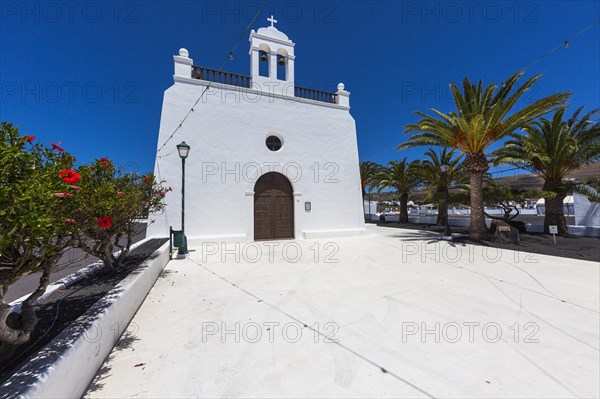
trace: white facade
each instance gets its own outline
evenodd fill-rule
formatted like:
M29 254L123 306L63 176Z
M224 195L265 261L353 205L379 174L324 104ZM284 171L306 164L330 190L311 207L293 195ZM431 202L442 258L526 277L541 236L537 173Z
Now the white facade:
M167 207L161 215L151 215L154 222L148 228L148 236L167 236L171 225L176 230L181 228L181 162L175 146L183 140L192 147L186 162L185 201L185 230L188 240L211 240L254 241L255 183L260 176L273 171L283 174L290 181L293 191L293 235L295 239L357 235L366 234L363 216L355 122L349 112L349 94L340 83L337 92L328 94L314 91L295 92L294 43L271 25L250 34L250 77L218 74L213 83L207 74L212 72L195 68L187 50L181 49L178 56L174 56L175 67L174 84L164 92L155 173L174 189L166 197ZM282 148L274 152L266 147L266 138L274 135L282 141ZM286 77L281 80L277 79L277 61L285 62ZM270 76L259 76L260 62L267 63ZM175 136L163 146L178 127Z
M577 226L596 227L600 227L600 203L590 201L587 195L578 193L574 193L573 197L574 199L574 209L575 223ZM587 189L594 190L591 187Z

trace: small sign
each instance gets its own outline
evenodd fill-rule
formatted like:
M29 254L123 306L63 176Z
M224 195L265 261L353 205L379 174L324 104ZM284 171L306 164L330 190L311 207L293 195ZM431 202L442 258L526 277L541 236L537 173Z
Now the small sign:
M549 225L549 231L553 236L554 245L556 245L556 234L558 234L558 230L557 225Z
M498 231L505 231L510 232L511 229L510 226L507 226L502 225L498 226Z

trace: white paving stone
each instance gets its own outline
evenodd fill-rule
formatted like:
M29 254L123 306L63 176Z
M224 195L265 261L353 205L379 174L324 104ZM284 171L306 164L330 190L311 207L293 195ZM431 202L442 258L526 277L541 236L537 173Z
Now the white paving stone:
M223 250L211 256L204 253L214 246L197 247L188 260L173 260L146 299L126 333L132 342L114 350L86 396L91 397L500 397L599 397L599 376L599 263L554 257L449 244L432 239L430 233L407 230L379 228L373 236L339 239L292 241L254 244L241 248L238 262L232 252L222 261ZM326 335L334 332L338 343L332 343L309 328L302 328L298 342L294 342L296 327L308 324ZM248 260L258 246L264 252L254 264ZM439 339L432 333L422 336L423 326L433 331L439 325ZM234 332L237 324L241 332L222 335L223 326ZM269 259L267 246L275 244L273 260ZM302 250L297 262L291 262L297 247ZM217 326L221 331L210 336L207 329ZM416 335L407 335L411 327L420 328ZM263 336L252 343L259 326ZM282 248L286 243L289 257L282 256ZM463 336L452 343L459 328Z

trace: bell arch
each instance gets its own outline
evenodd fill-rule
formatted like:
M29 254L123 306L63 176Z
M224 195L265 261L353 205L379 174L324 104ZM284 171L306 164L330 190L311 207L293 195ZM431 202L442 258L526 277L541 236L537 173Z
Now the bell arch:
M259 59L258 72L259 76L270 77L271 72L270 69L270 65L271 49L267 44L263 43L258 46Z
M276 53L277 59L277 75L276 77L278 80L287 81L288 77L288 63L289 55L287 51L283 48L279 48Z

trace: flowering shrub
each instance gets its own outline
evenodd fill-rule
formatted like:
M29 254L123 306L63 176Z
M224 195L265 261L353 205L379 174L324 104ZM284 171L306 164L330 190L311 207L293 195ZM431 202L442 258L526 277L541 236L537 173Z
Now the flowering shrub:
M136 233L136 221L146 217L149 213L161 211L164 206L163 202L165 189L152 175L141 176L134 173L127 173L121 168L117 168L112 161L106 158L100 158L90 165L84 165L78 168L74 175L68 177L77 176L79 191L75 197L76 206L72 216L80 232L78 246L87 253L101 259L104 263L107 271L112 271L127 254ZM120 250L119 256L114 255L115 250Z
M132 173L126 173L107 158L100 158L92 164L75 167L73 157L58 144L51 142L49 147L35 142L35 136L27 135L22 136L12 124L1 122L0 127L0 360L8 358L16 347L28 341L37 321L33 303L46 291L53 268L67 249L77 247L103 260L107 272L115 269L128 252L136 232L136 221L163 209L166 190L151 174L143 176ZM3 300L8 287L22 277L35 272L41 272L37 289L22 303L20 314L12 314L10 306ZM119 256L113 255L116 249L120 249Z
M33 308L33 302L45 292L52 270L64 252L75 243L73 225L64 221L74 203L74 191L69 187L69 182L77 182L76 175L71 173L74 159L62 148L55 145L51 148L35 142L35 137L29 135L21 136L16 127L3 121L0 125L0 359L9 356L15 347L27 341L37 322L37 317ZM4 300L4 296L9 286L24 276L38 271L42 272L36 290L22 303L20 315L13 315L9 326L10 307Z

